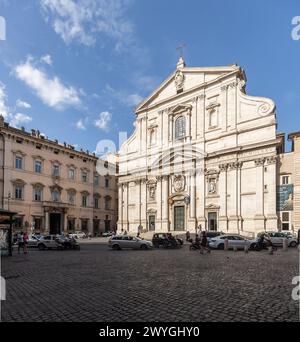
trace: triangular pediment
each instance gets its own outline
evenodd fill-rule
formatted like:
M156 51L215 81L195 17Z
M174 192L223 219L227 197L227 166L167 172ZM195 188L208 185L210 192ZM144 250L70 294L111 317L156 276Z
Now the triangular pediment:
M227 76L232 73L241 71L240 67L236 65L231 66L219 67L190 68L186 67L176 70L165 80L143 101L138 105L135 111L137 113L141 112L150 108L151 107L172 99L194 89L196 89ZM176 79L178 78L178 74L181 79L180 85L178 89L178 83Z

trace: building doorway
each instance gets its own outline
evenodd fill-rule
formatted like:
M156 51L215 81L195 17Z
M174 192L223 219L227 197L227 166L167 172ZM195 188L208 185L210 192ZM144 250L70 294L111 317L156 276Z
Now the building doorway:
M50 234L52 235L61 234L61 214L57 213L50 213Z
M155 231L155 215L149 215L149 230L151 231Z
M111 221L109 220L105 220L105 232L110 232L111 229L110 224Z
M217 213L215 212L211 212L209 213L208 214L208 230L211 231L217 231Z
M177 231L184 231L185 229L185 206L175 206L174 209L174 230Z

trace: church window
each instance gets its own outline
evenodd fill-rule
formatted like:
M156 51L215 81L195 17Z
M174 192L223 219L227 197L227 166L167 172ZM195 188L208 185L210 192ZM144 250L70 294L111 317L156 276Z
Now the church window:
M186 133L186 120L184 116L181 116L177 118L175 122L175 139L181 139L185 137Z

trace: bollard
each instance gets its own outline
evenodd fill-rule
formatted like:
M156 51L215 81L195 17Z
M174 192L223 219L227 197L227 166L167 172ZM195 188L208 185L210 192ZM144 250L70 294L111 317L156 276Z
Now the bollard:
M224 250L227 251L228 251L228 239L225 239L224 242Z
M269 254L272 255L273 255L273 250L272 246L269 246L268 249Z
M283 238L283 251L287 251L288 247L288 243L287 238Z
M247 244L246 246L245 244L244 249L245 254L248 254L249 250L249 248Z
M233 248L234 253L235 252L237 252L237 247L235 245Z

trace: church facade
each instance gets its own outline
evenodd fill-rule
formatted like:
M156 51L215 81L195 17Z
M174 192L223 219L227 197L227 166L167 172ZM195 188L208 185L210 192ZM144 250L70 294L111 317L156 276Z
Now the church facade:
M119 187L118 230L137 231L174 232L195 231L199 225L204 229L245 234L251 234L265 230L274 230L278 228L278 218L276 210L276 182L278 163L277 149L280 141L276 135L276 121L275 104L271 99L246 95L246 76L244 70L236 65L200 68L186 67L184 60L180 58L175 71L146 99L136 109L135 129L132 135L121 147L119 153Z

